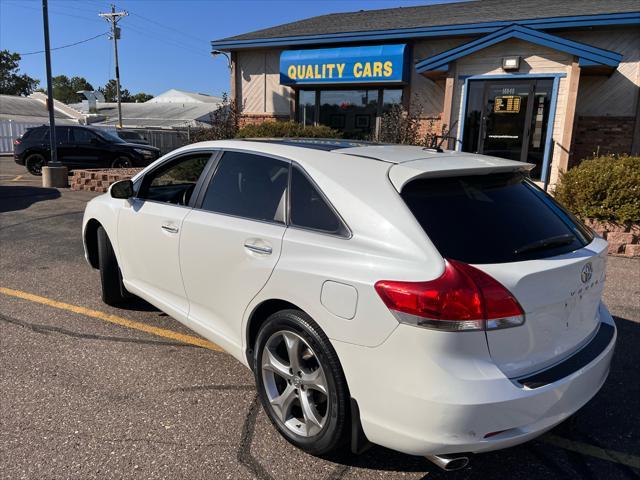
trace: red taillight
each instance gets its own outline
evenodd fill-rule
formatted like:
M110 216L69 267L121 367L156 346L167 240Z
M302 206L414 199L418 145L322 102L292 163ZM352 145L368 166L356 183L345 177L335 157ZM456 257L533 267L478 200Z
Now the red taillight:
M380 281L375 284L376 290L387 307L395 313L397 318L401 321L427 327L448 330L474 330L488 328L502 328L519 325L524 322L524 312L517 301L506 288L490 276L476 268L464 263L453 260L446 260L444 273L436 280L421 282Z
M21 140L20 139L16 139L15 141L14 139L14 145L16 145L16 146L21 144Z

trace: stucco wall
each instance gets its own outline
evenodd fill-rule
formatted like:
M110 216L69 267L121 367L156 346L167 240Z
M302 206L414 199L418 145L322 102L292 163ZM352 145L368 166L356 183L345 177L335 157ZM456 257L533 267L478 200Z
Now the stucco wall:
M472 40L472 38L463 38L437 39L430 39L417 41L413 47L413 61L411 67L411 94L410 107L413 112L425 118L433 118L438 117L442 114L445 94L445 84L444 80L440 80L434 81L416 72L413 66L417 62L431 56L456 47Z
M288 87L279 84L279 62L280 50L260 50L258 51L242 51L237 54L237 69L239 78L236 84L236 99L245 114L289 116L292 110L293 91Z
M577 118L574 135L572 165L577 164L581 160L597 153L632 153L634 133L640 112L637 111L640 92L640 28L625 28L613 30L588 32L571 32L563 34L565 38L582 42L622 54L623 58L617 69L610 75L590 75L583 71L580 79L576 112Z
M640 83L640 29L634 28L610 30L611 31L572 32L564 33L559 36L575 41L581 42L618 53L622 54L623 58L619 66L611 76L591 76L582 74L580 80L576 110L576 114L580 116L635 116Z

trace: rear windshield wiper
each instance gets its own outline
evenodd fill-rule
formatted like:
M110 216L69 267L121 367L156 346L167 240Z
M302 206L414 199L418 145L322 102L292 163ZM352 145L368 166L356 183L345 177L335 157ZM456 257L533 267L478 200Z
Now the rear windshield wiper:
M572 243L577 238L572 234L564 234L535 241L518 248L513 252L516 254L520 254L531 251L557 247L567 245Z

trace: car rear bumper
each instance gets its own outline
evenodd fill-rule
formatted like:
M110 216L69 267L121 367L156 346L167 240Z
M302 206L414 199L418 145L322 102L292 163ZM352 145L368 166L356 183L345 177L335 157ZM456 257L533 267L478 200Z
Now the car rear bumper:
M528 388L517 381L506 377L490 358L483 332L441 332L400 325L383 344L373 349L340 342L333 342L341 359L352 397L359 403L363 431L371 442L410 454L420 455L468 452L476 453L504 448L528 441L550 429L577 411L599 391L608 374L616 340L615 324L605 306L601 304L599 308L600 321L614 329L609 342L589 361L564 377L536 388Z

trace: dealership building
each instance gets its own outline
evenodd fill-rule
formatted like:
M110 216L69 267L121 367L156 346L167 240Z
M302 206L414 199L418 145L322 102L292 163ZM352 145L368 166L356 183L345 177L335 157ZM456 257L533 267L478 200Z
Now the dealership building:
M231 96L242 109L243 122L261 122L267 120L295 120L308 125L326 125L342 131L347 138L368 138L379 127L381 116L396 103L420 118L423 132L443 136L447 148L525 161L536 164L532 175L544 183L555 183L559 172L593 153L636 153L640 148L640 1L636 0L540 0L533 2L498 0L481 0L464 2L324 15L211 42L214 53L229 54L231 70Z

